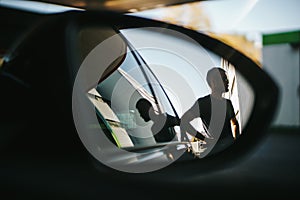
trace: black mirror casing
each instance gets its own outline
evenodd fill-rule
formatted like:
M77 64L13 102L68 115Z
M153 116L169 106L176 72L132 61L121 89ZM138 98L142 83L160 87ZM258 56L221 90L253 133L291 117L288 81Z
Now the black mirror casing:
M276 110L278 95L278 88L269 75L262 70L255 62L238 51L220 41L205 34L167 23L106 11L72 11L52 16L44 16L19 44L16 48L12 49L10 61L4 64L2 71L20 79L29 86L31 93L35 95L30 105L32 110L28 115L34 122L33 132L31 128L27 129L32 142L38 139L37 134L39 129L46 133L41 136L43 143L34 146L30 151L34 152L45 147L56 147L35 154L39 156L57 156L61 158L70 157L62 162L78 162L90 164L87 158L91 158L100 175L108 176L117 174L119 178L125 179L134 177L138 180L147 179L153 181L159 180L165 182L170 182L181 177L186 177L205 174L232 166L245 158L256 149L264 137ZM72 116L72 90L76 75L82 62L78 48L77 34L83 27L96 27L99 26L111 26L118 34L120 29L150 27L160 27L177 31L192 38L205 48L229 61L251 86L255 95L253 110L238 142L219 154L194 161L175 162L167 167L154 172L142 174L127 174L109 168L99 162L88 153L82 144L76 132ZM45 130L45 123L47 126L50 130ZM50 106L41 109L45 104Z

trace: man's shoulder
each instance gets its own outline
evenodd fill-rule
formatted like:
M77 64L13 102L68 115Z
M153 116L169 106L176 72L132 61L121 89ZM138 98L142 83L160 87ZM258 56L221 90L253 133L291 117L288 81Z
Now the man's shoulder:
M208 95L198 98L197 102L198 101L199 102L208 101L209 100L210 102L211 96L209 95Z

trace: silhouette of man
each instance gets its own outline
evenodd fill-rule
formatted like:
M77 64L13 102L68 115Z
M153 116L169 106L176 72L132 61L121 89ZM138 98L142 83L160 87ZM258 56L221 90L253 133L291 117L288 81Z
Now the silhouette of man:
M181 119L181 128L182 140L187 140L186 133L187 133L201 140L206 140L207 136L205 136L196 130L190 123L194 119L200 117L205 127L210 135L213 139L217 139L217 143L213 148L213 152L218 152L224 149L233 143L235 139L239 136L239 124L235 116L234 109L230 100L223 98L222 94L229 91L229 84L225 70L221 68L213 68L207 72L206 80L211 89L211 94L198 99L196 101L190 109L185 112Z
M152 105L147 99L143 98L142 98L137 101L136 106L137 110L139 111L140 115L144 120L146 122L150 121L151 119L153 122L153 126L152 124L151 130L154 136L156 142L168 142L173 140L177 140L176 132L174 131L173 127L175 126L179 126L181 121L177 118L166 113L159 114L155 113L154 109Z

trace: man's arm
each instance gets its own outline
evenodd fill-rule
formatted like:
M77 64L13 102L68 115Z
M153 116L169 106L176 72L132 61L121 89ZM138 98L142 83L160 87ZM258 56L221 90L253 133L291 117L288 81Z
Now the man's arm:
M235 140L239 137L240 133L240 129L239 124L236 118L236 114L235 114L233 106L231 101L229 100L227 100L229 104L227 104L228 108L227 107L230 117L231 117L230 121L233 134L234 140Z
M167 120L168 126L172 127L177 126L181 125L180 124L181 119L180 119L177 117L172 116L168 114L167 115Z
M233 117L231 120L232 129L234 137L234 141L235 140L239 137L240 133L240 131L238 130L240 130L238 121L237 121L236 117Z
M190 123L190 122L197 117L194 115L192 111L189 110L182 116L181 121L180 127L181 133L181 141L188 140L186 133L187 133L195 138L196 134L199 139L204 140L205 138L202 134L197 131Z

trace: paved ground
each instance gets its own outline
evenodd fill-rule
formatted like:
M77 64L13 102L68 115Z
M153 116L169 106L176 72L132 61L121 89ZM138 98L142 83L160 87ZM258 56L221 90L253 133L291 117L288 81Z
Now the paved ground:
M193 198L197 197L206 198L253 198L258 199L262 198L279 197L286 198L295 196L299 200L300 176L300 134L296 131L271 131L268 136L260 147L249 159L232 168L205 176L198 177L197 175L190 181L197 184L189 185L183 180L181 184L175 186L171 185L161 185L157 182L150 185L144 185L139 183L111 181L108 179L95 176L93 169L85 167L79 163L74 162L68 165L63 164L63 160L54 166L51 161L44 160L38 163L29 162L21 158L12 158L9 163L5 163L0 166L0 182L1 194L6 195L10 195L10 199L26 199L26 197L40 199L104 199L103 195L110 195L112 199L119 199L126 196L129 199L135 197L142 199L152 199L160 197L167 197L175 199L187 197ZM118 177L110 177L114 179Z

